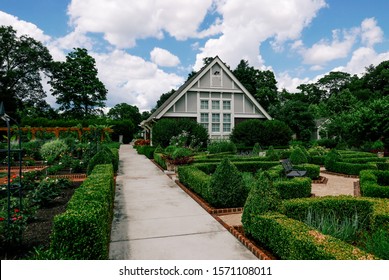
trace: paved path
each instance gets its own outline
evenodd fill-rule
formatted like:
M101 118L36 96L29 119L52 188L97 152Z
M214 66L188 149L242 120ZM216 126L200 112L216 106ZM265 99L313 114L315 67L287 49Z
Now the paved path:
M257 259L254 255L210 215L194 201L148 159L140 155L129 145L121 145L120 151L120 162L119 173L117 177L115 204L110 247L110 259L120 260L131 259L136 260L147 259L151 260L174 259L180 260L189 259L203 260L222 259L239 260Z

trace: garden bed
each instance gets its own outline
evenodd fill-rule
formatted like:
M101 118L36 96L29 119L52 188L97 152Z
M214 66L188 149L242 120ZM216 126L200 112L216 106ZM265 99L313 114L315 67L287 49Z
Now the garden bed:
M52 230L54 216L65 212L67 204L76 189L72 188L63 189L60 195L47 207L39 209L36 214L36 218L28 223L28 225L23 235L22 241L19 246L7 249L3 247L0 248L0 259L5 260L12 260L32 258L36 249L41 250L47 249L50 245L50 237Z

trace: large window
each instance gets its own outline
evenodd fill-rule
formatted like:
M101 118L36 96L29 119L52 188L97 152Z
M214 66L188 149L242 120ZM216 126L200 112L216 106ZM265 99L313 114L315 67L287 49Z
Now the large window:
M231 114L223 114L223 132L230 132L231 130Z
M213 100L212 103L212 109L217 110L221 109L220 108L220 101L218 100Z
M212 132L220 132L220 114L216 113L212 113Z
M201 100L200 107L200 109L208 109L209 108L208 105L208 100Z
M201 113L200 116L200 123L208 132L209 118L209 114L207 113Z
M231 110L231 101L223 101L223 110Z

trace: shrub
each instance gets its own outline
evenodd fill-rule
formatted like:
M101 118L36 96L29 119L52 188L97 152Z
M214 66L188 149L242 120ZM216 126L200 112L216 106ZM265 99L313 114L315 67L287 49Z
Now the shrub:
M233 163L240 172L247 172L256 173L259 169L267 170L272 167L276 166L281 164L279 162L269 161L236 161L238 162L233 162ZM196 167L203 171L207 174L211 174L214 173L218 165L219 164L215 162L213 163L199 163L194 164Z
M30 198L32 203L41 206L46 206L50 204L53 200L54 199L60 195L61 191L62 188L69 187L71 186L71 182L67 179L59 178L61 179L53 179L48 178L41 180L41 181L37 187L32 190L29 194L29 198Z
M226 140L216 140L218 141L213 141L208 145L207 149L211 155L212 154L223 153L228 152L232 154L235 154L237 150L236 146L233 142Z
M223 208L228 207L243 207L247 194L244 183L243 182L242 175L235 166L227 159L223 159L216 169L214 174L212 176L211 181L209 187L209 203L215 207L219 207Z
M99 151L91 158L88 164L87 171L88 176L92 172L96 165L101 164L112 164L115 172L115 174L118 169L118 155L117 153L117 158L112 151L112 150L105 146L101 146Z
M360 172L360 187L362 196L370 197L389 198L389 171L364 170Z
M310 164L306 163L308 164L303 164L295 165L294 167L299 170L303 170L307 171L306 176L314 180L318 179L320 176L320 165Z
M275 181L274 184L275 187L280 194L280 197L283 199L302 198L311 196L312 189L311 184L311 179L309 178L292 178L294 179L281 180Z
M230 140L237 144L253 147L256 142L263 146L268 146L272 145L279 146L283 146L287 145L291 138L292 132L288 126L284 122L276 120L260 121L262 120L253 119L255 120L247 120L240 123L235 126L230 135Z
M95 260L108 259L108 250L110 231L113 209L114 186L113 175L113 168L111 164L108 165L97 165L94 169L92 173L75 192L68 204L67 211L59 215L55 216L51 238L51 245L50 249L53 255L58 259Z
M142 146L138 146L137 148L137 152L140 154L142 154L146 156L147 158L152 159L154 155L154 152L156 148L153 146L149 146L146 145Z
M164 169L166 170L167 168L165 160L163 157L163 154L154 152L154 156L153 154L154 160L155 162Z
M178 167L178 175L180 182L186 186L187 187L191 189L200 196L207 201L208 201L209 197L209 186L211 179L211 177L195 167L191 166L182 166Z
M274 150L273 146L269 146L268 150L266 152L266 156L269 160L274 161L278 161L280 158L279 153Z
M295 165L301 164L308 163L308 159L306 155L300 147L296 147L295 149L294 147L290 156L290 161Z
M242 215L242 223L244 228L247 233L254 236L255 232L252 226L254 222L254 217L270 212L275 212L279 211L281 203L281 198L279 193L273 185L271 178L267 172L261 172L259 177L251 188L249 194L245 203L244 208Z
M162 147L166 147L170 144L171 138L180 135L184 131L188 133L187 141L184 145L189 147L190 145L198 147L206 147L208 140L208 134L206 129L195 121L188 119L160 119L153 127L153 136L152 134L153 145L161 145Z
M49 164L56 160L60 158L61 155L65 153L68 149L68 147L63 140L59 139L55 139L57 140L52 140L43 144L40 150L40 153L43 159L47 161Z

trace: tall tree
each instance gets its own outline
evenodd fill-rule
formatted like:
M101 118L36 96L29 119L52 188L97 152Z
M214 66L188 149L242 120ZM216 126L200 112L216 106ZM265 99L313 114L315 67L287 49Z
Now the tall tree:
M0 100L4 102L7 112L15 117L17 112L21 112L25 107L34 108L46 107L48 105L44 99L46 96L41 83L42 73L47 73L52 58L48 50L39 42L25 35L17 37L16 32L11 26L0 26Z
M68 54L65 62L55 62L54 64L50 83L52 87L52 94L57 98L56 102L60 105L59 110L61 111L67 116L74 118L81 118L96 114L101 113L101 109L105 106L107 91L104 85L97 76L98 72L95 64L95 59L89 55L86 49L80 48L75 48L74 51Z
M136 126L140 123L142 119L142 115L141 115L137 106L133 106L126 103L120 103L111 108L107 114L108 117L115 120L131 120Z
M318 87L326 92L326 97L329 97L333 95L338 93L347 87L351 81L352 78L350 74L348 73L338 71L334 71L326 75L322 78L318 80L317 85Z

